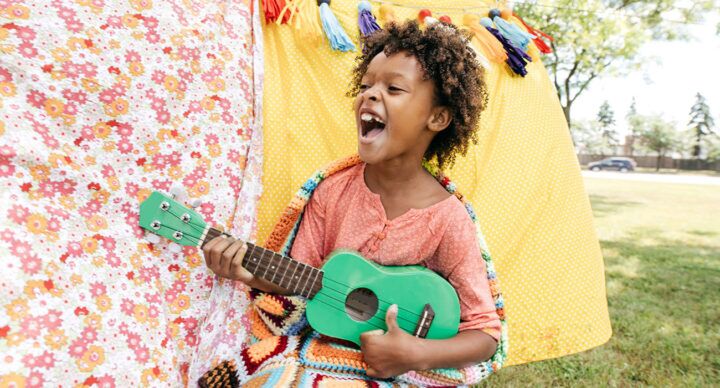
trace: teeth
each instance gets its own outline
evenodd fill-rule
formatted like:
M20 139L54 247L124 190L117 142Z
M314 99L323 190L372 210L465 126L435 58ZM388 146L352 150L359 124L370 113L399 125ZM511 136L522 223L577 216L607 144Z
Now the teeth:
M384 122L382 120L375 116L369 113L365 113L361 114L361 119L362 121L366 121L368 122L373 120L377 121L382 124L384 124Z

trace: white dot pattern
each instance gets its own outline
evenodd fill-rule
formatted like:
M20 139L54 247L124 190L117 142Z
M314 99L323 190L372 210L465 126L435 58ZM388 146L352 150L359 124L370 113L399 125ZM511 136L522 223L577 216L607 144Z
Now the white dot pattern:
M448 174L475 207L495 263L506 305L510 344L507 365L562 356L600 345L609 339L611 331L606 299L602 258L592 219L592 214L565 120L554 89L542 64L537 61L528 65L528 75L524 78L512 75L506 65L494 63L486 76L490 97L489 105L481 118L479 145L471 147L466 158L460 158ZM355 53L333 52L325 41L314 44L295 35L291 27L273 25L265 26L264 155L264 191L259 207L259 239L265 237L296 190L315 170L331 161L356 152L356 137L350 99L345 97ZM333 2L331 8L350 36L357 36L356 2ZM451 12L441 7L477 7L477 2L419 1L407 2L417 7L427 6L436 17L445 13L457 22L462 20L462 11ZM395 13L400 19L416 17L418 9L395 6ZM376 14L378 3L372 3Z

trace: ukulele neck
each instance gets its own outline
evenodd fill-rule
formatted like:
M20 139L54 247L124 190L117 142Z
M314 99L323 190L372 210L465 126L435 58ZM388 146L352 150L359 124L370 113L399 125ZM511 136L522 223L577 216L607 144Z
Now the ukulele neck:
M311 298L322 288L323 271L319 269L297 261L254 244L246 243L248 247L247 251L243 259L242 266L256 277L263 279L295 294ZM203 241L202 245L225 233L219 230L210 227Z

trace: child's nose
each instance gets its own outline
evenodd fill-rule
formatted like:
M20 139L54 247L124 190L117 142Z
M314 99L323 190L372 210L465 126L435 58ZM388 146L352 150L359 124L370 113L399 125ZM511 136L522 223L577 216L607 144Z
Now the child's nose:
M367 89L364 94L367 99L373 101L378 101L379 99L379 91L376 87L372 87L368 89Z

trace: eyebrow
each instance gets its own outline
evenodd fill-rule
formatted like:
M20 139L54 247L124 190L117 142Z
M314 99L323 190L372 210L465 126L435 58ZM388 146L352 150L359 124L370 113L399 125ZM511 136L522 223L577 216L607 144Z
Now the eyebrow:
M390 72L385 75L391 79L396 78L400 78L403 80L407 81L411 81L411 78L404 74L399 72ZM368 76L376 76L376 73L366 72L364 76L362 77L364 78Z

